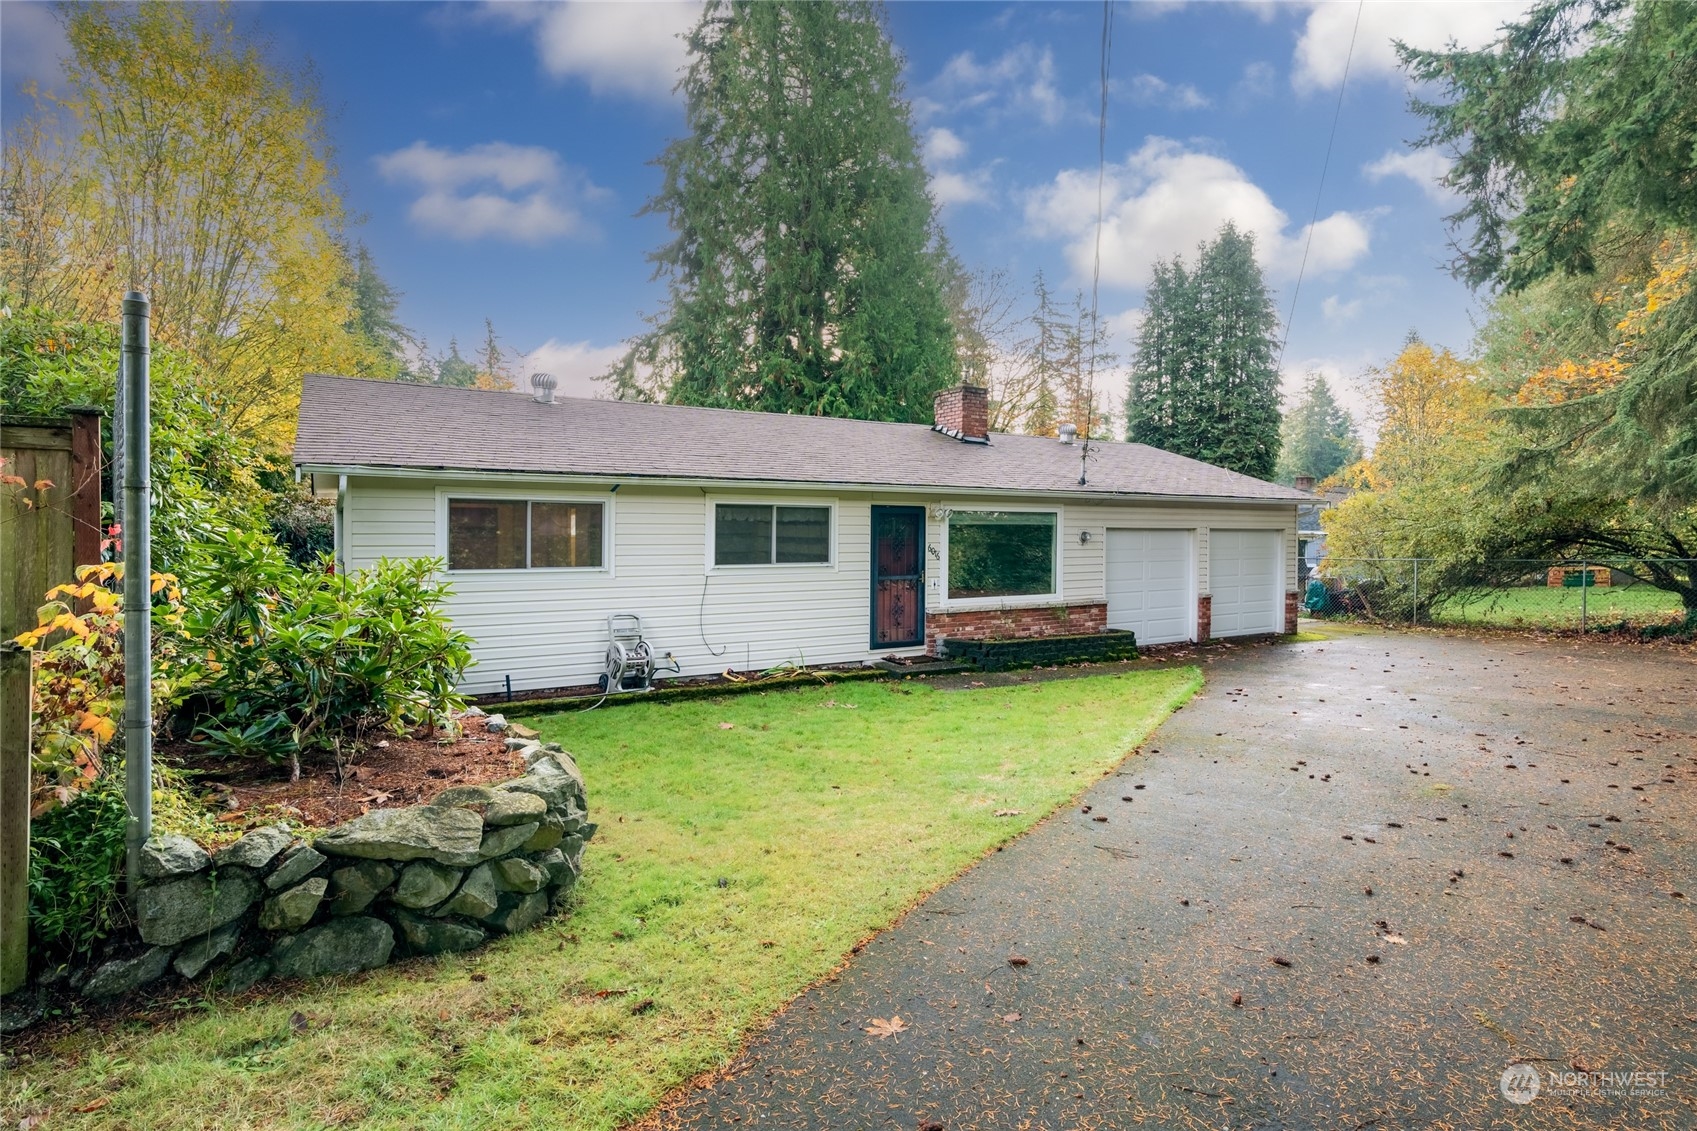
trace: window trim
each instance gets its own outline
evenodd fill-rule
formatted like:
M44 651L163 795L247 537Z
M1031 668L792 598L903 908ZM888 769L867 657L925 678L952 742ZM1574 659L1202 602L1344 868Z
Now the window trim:
M836 498L815 496L787 497L708 494L704 501L704 516L705 572L710 575L779 570L834 571L838 570L838 502ZM828 511L827 559L822 562L777 562L716 565L716 510L719 505L744 506L807 507L823 509Z
M614 575L613 560L616 495L611 492L599 495L586 495L581 492L568 493L467 484L465 488L438 487L436 493L437 556L444 562L442 573L451 578L508 577L532 577L554 575ZM522 502L531 503L570 503L602 506L602 529L601 566L557 566L478 569L454 569L449 567L449 510L452 501ZM531 532L527 519L526 556L528 561Z
M948 512L938 524L940 591L931 606L937 612L1053 606L1064 601L1065 507L1060 505L1001 505L975 500L970 502L945 504L943 509ZM949 557L949 527L953 515L958 512L982 512L986 511L1053 514L1055 518L1053 577L1054 589L1049 593L970 598L950 598Z

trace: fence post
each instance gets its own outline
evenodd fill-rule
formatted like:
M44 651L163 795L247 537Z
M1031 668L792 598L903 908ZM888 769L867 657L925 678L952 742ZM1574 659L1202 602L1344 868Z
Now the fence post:
M149 302L140 292L130 291L122 302L122 383L126 396L121 426L125 433L125 460L123 472L124 650L125 678L124 719L124 758L125 792L128 817L126 828L126 877L132 897L139 886L142 847L151 833L151 798L152 776L150 478Z
M28 871L30 824L30 782L32 653L7 641L0 645L0 779L5 785L0 791L0 919L0 993L9 993L24 983L28 972Z
M1588 631L1588 591L1590 587L1590 568L1588 562L1582 562L1580 578L1581 584L1581 629L1582 635Z
M1419 572L1418 568L1420 559L1416 558L1413 560L1413 595L1414 599L1411 622L1417 625L1419 616Z

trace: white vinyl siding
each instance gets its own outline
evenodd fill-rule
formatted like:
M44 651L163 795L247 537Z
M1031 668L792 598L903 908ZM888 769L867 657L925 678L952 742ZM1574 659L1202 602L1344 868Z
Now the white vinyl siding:
M603 668L607 615L637 613L657 653L673 652L688 676L790 663L813 665L856 663L894 652L916 654L924 649L870 649L870 506L913 505L926 507L926 608L938 612L944 545L942 509L1043 509L1061 512L1057 565L1062 592L1042 598L1006 598L1004 606L1104 602L1107 528L1171 529L1195 532L1196 593L1206 593L1208 525L1294 531L1295 506L1065 503L1048 506L1025 499L939 497L917 492L846 492L823 498L818 490L706 492L696 488L584 483L558 484L444 476L440 479L350 476L343 502L343 555L354 570L383 557L443 557L447 497L604 500L607 548L602 570L465 571L451 575L447 614L476 642L463 690L473 694L498 692L510 675L514 691L592 684ZM711 502L720 500L795 505L831 504L832 563L715 568L711 564Z

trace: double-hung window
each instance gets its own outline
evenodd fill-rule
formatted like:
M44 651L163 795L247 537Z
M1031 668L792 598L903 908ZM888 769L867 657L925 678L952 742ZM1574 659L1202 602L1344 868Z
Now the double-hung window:
M1057 593L1057 543L1058 515L1052 511L962 511L951 511L947 521L947 591L949 600L991 600L1003 598L1052 596Z
M474 570L548 568L599 569L604 563L604 503L495 499L452 499L448 500L447 547L448 567L452 570Z
M716 503L714 507L714 565L719 566L790 564L828 564L831 559L831 508L827 506L805 506Z

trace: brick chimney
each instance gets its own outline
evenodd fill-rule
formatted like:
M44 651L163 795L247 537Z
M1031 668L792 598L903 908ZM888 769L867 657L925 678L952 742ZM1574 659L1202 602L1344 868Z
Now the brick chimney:
M1315 477L1308 475L1299 475L1294 477L1293 485L1298 490L1312 492L1315 486Z
M936 392L934 399L934 430L963 442L984 444L988 442L989 407L987 388L963 384Z

